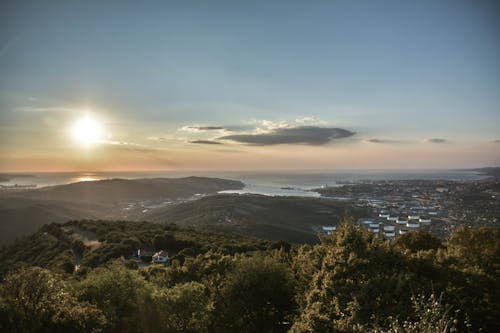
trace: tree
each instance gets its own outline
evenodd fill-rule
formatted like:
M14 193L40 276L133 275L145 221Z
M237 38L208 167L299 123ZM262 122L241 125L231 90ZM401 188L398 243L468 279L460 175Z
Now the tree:
M500 230L483 228L475 229L461 227L452 234L447 243L446 251L440 251L438 260L448 268L446 291L448 301L463 311L461 315L468 314L471 324L476 328L480 327L486 331L500 331L500 323L498 319L500 315L500 260Z
M473 229L461 227L452 234L447 243L447 255L456 259L462 268L474 268L483 272L489 275L493 275L500 270L500 229L493 230L485 228Z
M153 239L152 238L152 243L153 247L157 250L167 249L172 248L175 242L175 237L174 237L170 234L166 232L164 233L159 235L155 235Z
M214 314L215 322L218 331L227 332L284 332L289 328L287 323L295 309L294 296L294 282L290 271L284 264L274 262L267 258L254 257L256 258L241 259L236 265L235 269L226 275L226 280L217 296Z
M159 288L153 294L152 298L156 313L155 319L157 325L155 331L160 332L201 332L207 332L209 327L208 323L211 306L210 305L210 298L203 284L195 282L187 282L189 283L179 284L171 288Z
M36 267L32 267L9 274L4 281L0 290L0 304L1 320L0 327L3 331L22 332L98 332L105 326L106 322L105 318L101 311L94 306L86 302L79 302L74 296L70 294L62 281L50 271Z
M447 304L443 304L442 294L439 298L433 294L427 298L423 294L412 298L413 306L417 319L413 321L411 320L407 320L401 321L396 318L391 318L389 328L385 328L376 327L369 332L376 333L435 333L437 332L442 333L457 332L457 319L454 315L453 308Z
M410 232L400 236L394 240L394 244L398 247L403 250L407 250L411 252L415 252L423 250L436 250L443 247L441 240L424 231L417 231L415 232Z
M143 324L147 326L146 319L143 315L149 311L149 296L151 292L149 285L146 282L136 271L129 270L118 264L113 264L106 267L96 269L89 273L86 279L76 286L80 300L89 302L97 306L105 315L109 322L109 332L132 332L143 330L141 326Z
M326 237L322 238L322 243L312 250L320 256L320 268L314 271L309 283L309 288L305 291L303 308L301 314L292 327L291 332L350 332L363 331L373 320L384 321L390 314L407 315L412 311L409 301L412 288L419 288L418 283L412 284L416 279L414 275L405 267L407 263L406 258L391 248L389 243L375 238L371 234L350 222L349 220L338 226L337 231Z

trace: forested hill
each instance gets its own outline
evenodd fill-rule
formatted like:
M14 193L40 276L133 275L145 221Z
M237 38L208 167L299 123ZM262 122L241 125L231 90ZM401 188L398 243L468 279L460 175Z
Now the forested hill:
M245 185L239 181L215 178L193 177L185 178L163 178L127 180L123 179L112 179L97 181L83 182L33 189L0 189L0 244L6 244L13 241L17 237L29 234L37 230L42 225L53 222L61 223L74 219L127 219L132 220L141 219L144 211L149 211L152 206L177 203L187 199L197 198L203 195L214 194L221 190L240 189Z
M169 199L187 198L197 194L212 194L222 190L239 189L243 188L244 184L239 181L215 178L197 177L186 177L184 178L159 178L137 179L109 179L97 181L80 182L64 185L53 186L36 189L16 192L22 197L37 198L64 201L70 201L100 203L118 203L124 201Z
M181 228L171 224L113 221L79 221L46 225L38 232L2 249L0 253L0 331L11 332L410 332L499 332L500 303L500 230L459 228L444 242L422 232L408 233L392 241L380 239L360 228L347 219L332 235L323 237L318 245L293 245L205 231L200 228ZM150 264L152 252L165 249L171 255L168 264ZM130 256L138 248L142 249L140 259ZM76 258L81 266L75 270Z
M155 222L170 223L175 223L181 226L199 226L208 227L214 230L228 232L272 240L284 240L295 243L315 243L319 241L317 235L321 230L322 226L336 225L347 211L357 218L368 215L368 209L355 207L349 203L325 199L296 197L268 196L249 194L244 195L226 194L208 196L197 200L157 209L145 215L144 219Z

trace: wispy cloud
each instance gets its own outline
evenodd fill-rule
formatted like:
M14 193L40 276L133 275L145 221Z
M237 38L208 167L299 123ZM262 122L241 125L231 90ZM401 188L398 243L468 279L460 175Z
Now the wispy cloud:
M245 144L263 146L267 145L288 144L323 145L333 140L349 137L356 133L340 128L334 128L311 126L305 126L291 127L283 125L266 132L251 134L243 134L229 135L218 138L220 140L229 140Z
M362 141L369 143L382 144L398 144L405 143L408 141L392 139L376 138L369 138L371 139L366 139Z
M318 117L314 116L308 116L304 117L295 119L295 123L302 125L326 125L326 121L323 120Z
M222 132L227 131L231 131L225 126L216 126L198 125L191 125L187 126L184 126L178 129L181 131L188 132L197 132L214 131L218 131Z
M156 151L158 150L145 145L130 142L111 140L100 140L99 143L126 150L140 151L145 152L151 152Z
M192 140L187 142L194 144L200 144L217 145L221 145L222 143L217 141L209 140Z
M447 141L446 139L440 138L429 138L424 141L428 143L433 143L437 144L446 143Z
M192 129L202 131L220 130L225 130L226 128L222 126L190 126L189 129Z
M41 107L29 106L25 106L23 107L19 107L15 108L15 111L20 112L44 113L45 112L71 112L75 110L67 107Z

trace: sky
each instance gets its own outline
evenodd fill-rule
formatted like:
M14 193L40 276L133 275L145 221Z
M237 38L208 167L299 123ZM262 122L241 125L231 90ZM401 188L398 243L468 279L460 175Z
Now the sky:
M500 166L500 2L490 1L257 1L21 1L0 2L0 172L48 171L251 170L420 169Z

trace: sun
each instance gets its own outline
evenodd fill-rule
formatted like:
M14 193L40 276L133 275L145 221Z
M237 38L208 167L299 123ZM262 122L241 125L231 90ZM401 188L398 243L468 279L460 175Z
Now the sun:
M85 117L78 119L73 125L71 129L71 133L74 139L81 144L87 146L98 143L102 141L104 137L104 131L102 126L100 122L94 118L89 116L85 116Z

